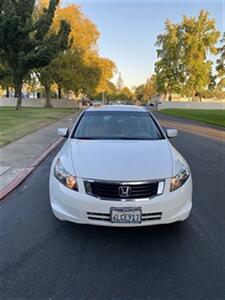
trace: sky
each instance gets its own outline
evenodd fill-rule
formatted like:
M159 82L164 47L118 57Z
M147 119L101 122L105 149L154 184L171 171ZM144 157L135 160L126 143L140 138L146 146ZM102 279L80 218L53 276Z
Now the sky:
M98 44L100 55L111 59L116 63L117 69L121 73L124 84L129 87L137 86L145 82L154 72L154 64L157 59L155 43L158 34L163 33L166 19L170 19L173 23L181 22L183 15L192 16L197 16L201 9L207 10L212 18L216 18L217 28L220 32L225 31L225 3L223 0L215 1L205 1L201 0L197 1L192 0L186 1L181 0L173 1L168 0L160 1L122 1L89 1L84 0L76 1L71 0L69 1L62 1L63 4L75 3L80 5L83 13L94 22L101 34ZM118 76L118 72L112 81L116 82Z

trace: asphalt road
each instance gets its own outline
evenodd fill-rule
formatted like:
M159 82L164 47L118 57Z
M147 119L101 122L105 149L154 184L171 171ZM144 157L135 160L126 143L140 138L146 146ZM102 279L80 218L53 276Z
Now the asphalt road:
M184 223L129 229L109 228L81 225L58 221L51 213L48 196L48 175L51 162L57 150L48 157L43 162L26 181L5 199L0 204L0 299L102 299L131 299L172 300L176 299L199 300L209 300L225 299L225 221L224 198L225 148L220 139L216 139L212 136L197 134L191 130L180 131L179 136L173 140L173 145L186 157L192 169L194 186L193 208L190 218ZM179 123L178 119L159 117L164 122L175 121Z

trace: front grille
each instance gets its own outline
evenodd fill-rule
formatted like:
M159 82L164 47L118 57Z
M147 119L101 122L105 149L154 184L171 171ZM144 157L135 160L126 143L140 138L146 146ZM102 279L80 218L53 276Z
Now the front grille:
M164 183L164 181L151 181L138 183L132 182L134 183L127 183L125 182L121 183L94 181L86 181L84 182L86 193L106 200L117 200L124 199L128 200L137 199L150 198L162 192L162 188L158 193L159 183ZM123 189L121 193L121 188ZM125 192L128 191L128 193Z
M89 220L98 221L111 222L111 217L109 213L105 213L91 212L87 212L87 217ZM142 213L142 222L157 220L161 220L162 216L162 212L155 212L153 213Z

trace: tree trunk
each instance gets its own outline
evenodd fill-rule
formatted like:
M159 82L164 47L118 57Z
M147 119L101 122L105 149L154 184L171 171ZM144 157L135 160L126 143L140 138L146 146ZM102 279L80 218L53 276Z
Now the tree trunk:
M46 86L45 87L45 94L46 98L45 107L47 108L51 108L53 107L51 103L51 94L50 85Z
M202 95L203 94L199 93L199 99L201 103L202 101Z
M192 93L192 101L196 100L195 99L195 90L193 90Z
M105 104L105 94L106 93L102 92L102 103Z
M10 93L9 88L10 87L6 86L6 97L9 98Z
M60 85L58 85L58 99L61 99L62 97L62 93Z
M168 100L171 101L172 101L172 97L171 92L169 92L169 96Z
M17 101L16 110L21 110L22 106L22 81L18 82L16 85L16 89Z

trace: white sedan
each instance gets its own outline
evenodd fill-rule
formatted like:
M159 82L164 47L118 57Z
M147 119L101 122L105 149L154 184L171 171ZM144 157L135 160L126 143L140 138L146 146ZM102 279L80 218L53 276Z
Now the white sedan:
M53 161L50 173L50 201L54 215L59 219L77 223L110 226L141 226L170 223L184 220L188 218L192 207L192 181L190 169L186 161L175 149L170 143L168 138L176 137L177 133L176 129L168 129L165 134L153 115L144 108L136 106L118 106L104 106L96 108L89 108L82 112L71 131L65 128L58 129L58 135L68 138Z

